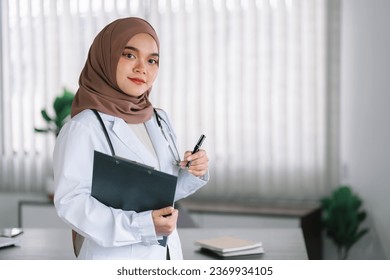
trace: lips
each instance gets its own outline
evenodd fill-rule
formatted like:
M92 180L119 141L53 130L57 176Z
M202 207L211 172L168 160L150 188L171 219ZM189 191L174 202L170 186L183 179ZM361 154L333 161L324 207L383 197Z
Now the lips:
M141 85L145 83L145 81L141 79L137 78L129 78L129 80L130 80L134 83L138 85Z

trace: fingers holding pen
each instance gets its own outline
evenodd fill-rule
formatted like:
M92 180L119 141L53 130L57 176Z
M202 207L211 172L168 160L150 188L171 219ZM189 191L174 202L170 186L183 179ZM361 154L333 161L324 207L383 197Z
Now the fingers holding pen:
M202 149L197 152L193 154L192 153L188 151L185 153L185 157L184 157L186 162L189 163L189 167L199 167L202 165L208 165L208 159L207 154L205 150Z
M181 168L187 168L188 172L196 176L201 176L205 175L208 169L208 165L209 159L205 150L201 149L193 155L191 151L186 151L184 155L184 161L181 162Z

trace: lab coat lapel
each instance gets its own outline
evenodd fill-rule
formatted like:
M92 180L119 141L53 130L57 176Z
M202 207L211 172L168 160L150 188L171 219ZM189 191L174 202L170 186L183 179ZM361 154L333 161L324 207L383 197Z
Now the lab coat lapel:
M169 151L168 143L167 142L163 136L161 131L156 121L155 116L153 116L153 118L145 123L146 128L148 132L153 145L157 155L160 167L160 171L167 172L165 173L169 173L171 172L173 160L171 155Z
M136 161L148 165L153 166L155 161L154 161L153 157L143 144L141 142L132 129L130 129L127 123L123 120L119 118L115 118L113 126L113 131L116 135L123 143L128 148L134 153L137 157ZM123 157L127 155L122 155ZM122 156L120 154L117 155Z

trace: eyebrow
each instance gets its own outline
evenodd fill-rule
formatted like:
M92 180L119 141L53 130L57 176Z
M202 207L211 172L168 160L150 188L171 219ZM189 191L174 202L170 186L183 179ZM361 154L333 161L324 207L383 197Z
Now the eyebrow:
M139 49L136 48L131 46L125 46L124 50L125 49L127 49L132 50L138 52L139 52ZM152 53L149 55L159 57L159 54L157 53Z

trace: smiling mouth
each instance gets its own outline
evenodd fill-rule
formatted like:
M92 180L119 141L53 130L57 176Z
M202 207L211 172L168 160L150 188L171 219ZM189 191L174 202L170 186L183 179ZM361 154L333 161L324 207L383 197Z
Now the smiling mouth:
M145 83L145 81L141 79L135 78L129 78L129 80L130 80L134 83L138 85L141 85Z

